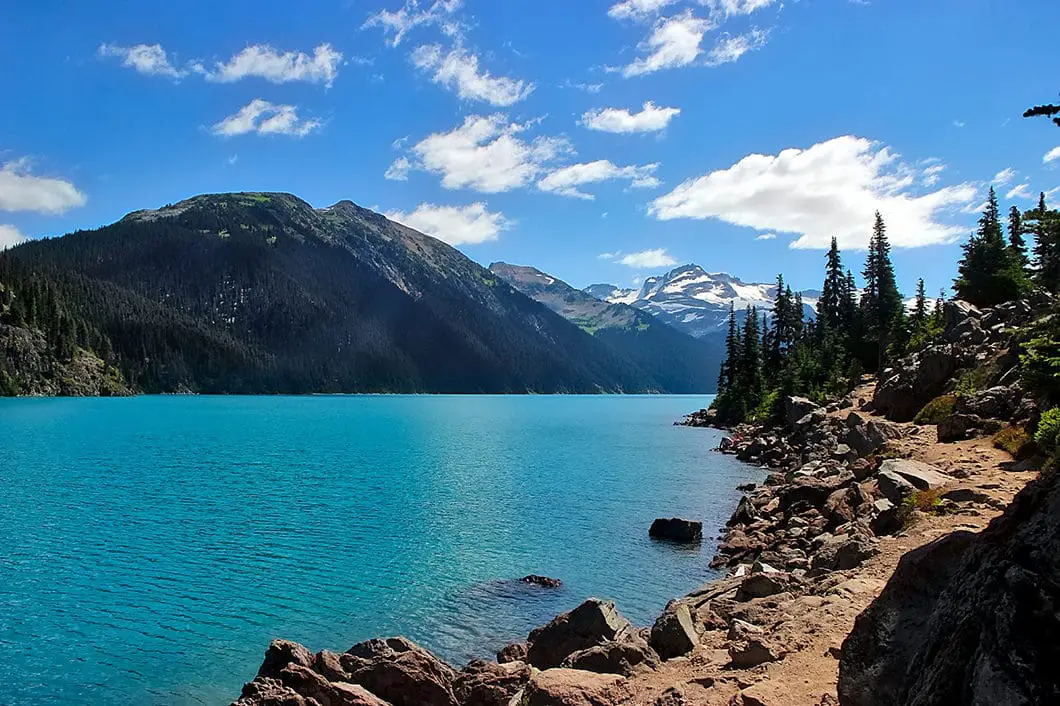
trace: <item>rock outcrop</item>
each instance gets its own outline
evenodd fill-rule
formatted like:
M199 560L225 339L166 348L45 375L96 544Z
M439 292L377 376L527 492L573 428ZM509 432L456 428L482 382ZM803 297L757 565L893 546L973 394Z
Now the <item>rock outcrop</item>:
M986 704L1001 706L1060 703L1060 577L1060 475L1052 473L1032 483L1018 495L1010 508L979 535L958 531L904 556L884 591L857 620L842 649L838 691L842 706L880 706Z
M558 667L571 655L579 651L626 639L633 634L632 625L619 612L613 602L589 599L573 610L559 615L546 625L531 632L528 638L527 662L538 669Z
M702 522L679 518L659 518L654 520L649 530L649 536L659 539L663 539L676 542L688 543L699 542L702 538Z

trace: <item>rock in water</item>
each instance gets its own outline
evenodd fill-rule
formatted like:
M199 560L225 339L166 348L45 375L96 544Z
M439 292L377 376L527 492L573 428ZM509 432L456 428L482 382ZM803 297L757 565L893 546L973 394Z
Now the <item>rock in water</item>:
M557 667L573 653L603 644L608 641L618 641L632 633L632 626L618 611L613 602L591 598L570 612L559 615L548 624L531 632L528 638L527 662L533 666L542 669Z
M456 675L450 667L425 649L404 638L390 638L385 640L375 639L357 644L340 656L342 666L349 674L350 681L363 686L374 694L396 706L420 706L427 703L433 706L456 706L457 702L452 690L452 685Z
M843 706L959 705L964 704L1009 706L1060 703L1060 568L1060 474L1053 473L1033 482L1018 495L1005 513L980 534L956 532L904 556L884 591L858 618L843 646L839 672L838 692Z
M539 575L532 574L519 579L523 583L549 588L558 588L562 586L562 581L558 579L548 577Z
M688 606L684 603L677 601L671 601L666 607L664 611L656 620L651 630L650 637L650 644L661 658L665 660L684 655L693 650L698 643L698 637L696 633Z
M699 542L702 538L702 523L698 521L687 520L679 518L660 518L653 521L649 531L650 537L680 542Z

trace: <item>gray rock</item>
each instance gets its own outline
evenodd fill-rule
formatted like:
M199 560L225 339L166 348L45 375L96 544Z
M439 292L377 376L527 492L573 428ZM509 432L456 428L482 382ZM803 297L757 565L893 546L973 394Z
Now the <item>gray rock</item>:
M919 461L908 459L890 459L883 462L880 467L880 473L895 473L907 481L919 490L926 490L940 487L954 482L953 478L941 472L938 468Z
M663 612L656 620L652 628L649 642L651 646L661 658L665 660L684 655L692 651L699 642L687 604L677 601L671 601Z
M655 538L678 542L692 543L701 541L702 535L702 525L701 521L695 521L678 518L659 518L654 520L649 530L649 535Z
M617 674L625 676L631 676L639 672L657 668L659 664L659 657L646 641L637 636L629 635L618 641L608 641L570 654L563 661L560 667L604 674Z
M905 500L916 492L916 487L903 477L895 472L881 469L876 475L877 483L880 491L884 496L888 500L896 505L901 505Z
M899 507L884 497L873 503L873 513L870 522L870 527L876 536L882 536L894 534L904 529Z
M790 429L795 429L797 422L809 414L819 409L819 406L807 398L794 396L790 396L785 399L783 404L785 419L787 424Z
M527 663L539 669L558 667L572 653L612 641L618 641L632 633L632 626L618 611L613 602L593 598L586 601L570 612L559 615L548 624L531 632L528 639Z

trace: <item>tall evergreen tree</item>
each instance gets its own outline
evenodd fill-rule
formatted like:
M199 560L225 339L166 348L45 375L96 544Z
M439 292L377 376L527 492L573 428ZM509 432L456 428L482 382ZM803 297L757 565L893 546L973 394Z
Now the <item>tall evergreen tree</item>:
M878 353L876 364L882 363L887 349L889 336L895 317L901 312L902 304L901 296L897 288L894 270L890 255L890 247L886 232L886 227L880 213L876 212L875 222L863 274L865 281L865 292L862 299L862 305L867 333L875 339Z
M741 346L739 369L739 388L746 402L747 409L752 410L756 408L761 398L764 386L763 381L763 365L758 314L756 307L751 307L746 313Z
M1023 217L1026 230L1035 234L1034 256L1035 280L1038 285L1054 293L1060 293L1060 212L1047 209L1044 192L1042 193L1037 208L1026 212Z
M728 323L728 329L725 342L726 348L726 355L720 369L718 383L718 395L724 394L734 383L736 376L736 367L739 360L740 331L737 322L733 303L731 301Z
M1017 206L1010 207L1008 227L1009 235L1009 248L1018 263L1022 269L1026 270L1029 265L1026 242L1024 238L1024 228L1022 220L1022 214Z
M831 245L826 257L826 274L818 307L818 322L826 326L835 329L842 325L842 314L845 283L840 253L837 242L837 238L833 236L831 240Z
M991 306L1018 298L1029 290L1029 283L1021 264L1004 240L995 190L991 186L986 207L979 221L979 228L962 247L964 254L958 266L958 275L954 287L958 297L978 306Z
M921 332L926 329L928 322L928 316L925 285L923 278L919 278L917 286L915 304L911 319L914 332Z

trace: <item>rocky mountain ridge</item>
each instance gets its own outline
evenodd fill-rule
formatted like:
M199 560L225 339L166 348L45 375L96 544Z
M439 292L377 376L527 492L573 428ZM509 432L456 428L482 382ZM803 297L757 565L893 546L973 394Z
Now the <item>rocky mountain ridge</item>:
M753 306L766 313L771 312L776 296L776 283L747 283L727 273L709 273L696 264L686 264L660 276L646 278L640 288L623 289L611 284L595 284L585 288L585 292L603 301L626 304L643 310L695 337L723 335L726 328L730 304L738 311L743 311ZM801 291L803 298L805 316L813 318L820 292L814 290Z

